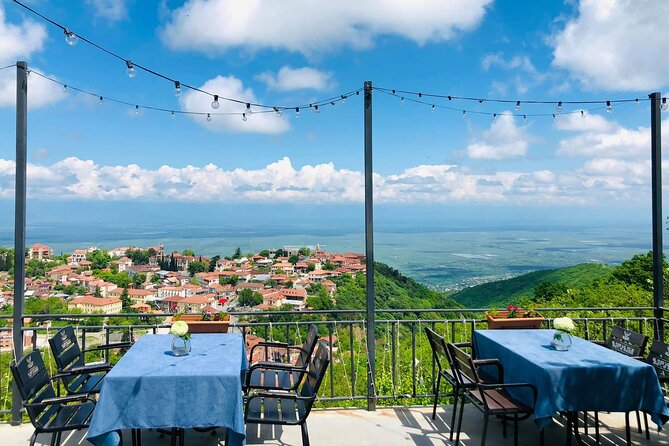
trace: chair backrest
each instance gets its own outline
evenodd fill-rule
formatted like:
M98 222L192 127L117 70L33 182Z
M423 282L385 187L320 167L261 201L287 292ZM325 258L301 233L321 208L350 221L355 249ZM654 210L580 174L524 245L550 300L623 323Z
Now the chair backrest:
M658 376L663 383L669 381L669 344L657 340L653 340L648 355L647 362L655 368Z
M607 347L624 355L632 357L639 357L644 355L646 347L648 341L648 337L624 328L617 326L612 327L611 335L607 341Z
M311 357L318 342L318 330L315 324L310 324L308 329L308 333L306 338L300 348L300 352L295 365L299 367L305 367L309 364Z
M70 325L59 330L53 337L49 339L49 344L57 367L60 372L74 366L80 366L84 364L84 359L77 340L74 330Z
M458 384L464 386L481 382L476 368L473 362L471 355L455 344L451 343L447 344L451 360L451 365Z
M10 366L11 372L22 399L23 403L27 405L37 403L47 398L56 397L49 375L39 350L36 350L26 355L17 363ZM51 417L57 409L57 406L36 405L27 407L27 412L34 426L43 426Z
M319 343L309 365L305 380L303 382L299 392L300 396L309 398L316 397L319 389L324 377L330 361L327 347L323 343ZM309 414L315 398L309 401L305 401L304 414L300 414L301 418L305 417Z
M425 332L431 347L433 353L433 357L440 373L445 368L445 364L442 364L442 361L446 361L450 366L451 361L445 341L443 337L439 335L431 329L429 327L425 327Z

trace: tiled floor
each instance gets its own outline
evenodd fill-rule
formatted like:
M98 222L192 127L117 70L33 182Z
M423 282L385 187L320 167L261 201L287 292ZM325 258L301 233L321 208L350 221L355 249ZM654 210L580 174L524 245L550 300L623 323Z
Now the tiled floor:
M353 446L429 446L454 444L448 440L451 407L439 408L436 421L431 419L431 408L419 407L405 408L384 408L371 413L361 409L316 410L309 416L308 427L312 445ZM277 427L249 425L247 429L247 445L263 444L271 446L298 446L302 445L299 427ZM622 414L600 414L602 443L603 446L624 445L624 418ZM476 409L469 407L465 411L461 443L465 445L479 445L481 440L482 416ZM28 425L17 427L0 424L0 446L27 445L33 429ZM185 445L190 446L211 446L223 444L221 432L216 435L187 431ZM500 422L491 421L486 444L490 446L513 445L511 429L507 438L503 438ZM520 422L519 444L530 446L539 445L539 432L532 422ZM566 431L558 418L552 427L547 428L545 435L545 446L565 445ZM669 445L669 436L665 433L658 433L656 428L651 430L651 440L646 440L643 435L633 432L633 444L646 446ZM159 438L158 433L146 431L142 434L143 446L170 445L169 438ZM62 442L63 446L86 445L90 444L84 439L84 432L75 432ZM37 445L49 445L49 436L40 435ZM125 432L126 446L130 444L130 434ZM594 444L594 438L588 438L588 444ZM593 428L588 432L594 436ZM632 426L637 427L633 420Z

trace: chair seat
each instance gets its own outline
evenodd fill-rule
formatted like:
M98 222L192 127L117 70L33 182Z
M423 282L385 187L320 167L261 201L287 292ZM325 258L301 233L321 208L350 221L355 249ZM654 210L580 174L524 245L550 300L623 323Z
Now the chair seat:
M247 422L265 424L298 424L298 420L304 417L306 410L303 401L290 398L273 398L255 398L251 400L248 409Z
M48 412L50 416L46 419L40 418L39 422L41 425L40 430L44 432L56 432L66 430L83 428L87 427L95 406L94 401L90 401L83 404L71 405L66 405L62 404L57 407L55 411Z
M488 406L489 412L493 414L502 413L531 413L533 409L520 403L514 401L500 391L493 389L482 390L475 389L470 391L470 395L478 401L479 403L484 404L483 398L485 395L485 402Z
M87 374L77 375L75 379L69 382L67 386L68 393L73 394L82 394L99 393L102 385L103 379L105 375L99 373L97 374Z

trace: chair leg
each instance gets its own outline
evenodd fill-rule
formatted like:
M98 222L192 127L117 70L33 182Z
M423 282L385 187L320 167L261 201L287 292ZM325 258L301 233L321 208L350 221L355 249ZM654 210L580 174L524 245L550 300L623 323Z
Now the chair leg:
M625 412L625 426L626 442L627 446L631 446L631 436L629 418L629 412Z
M456 434L456 437L455 446L458 446L462 423L464 408L465 398L463 394L460 399L460 409Z
M514 414L514 446L518 446L518 415L516 414Z
M648 440L650 440L650 435L648 425L648 417L646 412L644 412L644 424L646 436L647 441Z
M34 446L37 437L37 433L35 432L33 432L33 433L30 440L30 445L28 446Z
M502 422L503 434L503 438L506 438L507 436L507 427L506 418L502 418Z
M438 400L441 375L439 374L438 373L436 384L433 389L434 395L433 412L432 417L433 421L436 417L436 411Z
M459 388L456 384L453 391L453 404L451 422L450 428L449 441L453 441L453 433L455 429L456 416L457 412L459 392Z
M544 446L545 439L544 438L544 428L541 428L540 431L540 446Z
M303 446L310 446L306 421L301 424L301 428L302 440Z
M587 437L588 433L588 422L587 411L584 411L583 414L584 433Z
M595 435L596 445L600 445L600 441L599 424L598 412L596 410L594 414L595 431Z
M568 413L566 414L567 420L567 431L566 444L567 446L571 446L572 441L572 437L573 431L572 433L573 427L573 423L571 415Z
M637 409L636 413L637 423L637 427L638 433L642 433L643 432L642 429L640 413Z
M487 430L489 415L486 411L484 414L484 423L482 432L481 445L481 446L485 446L486 437L487 433Z

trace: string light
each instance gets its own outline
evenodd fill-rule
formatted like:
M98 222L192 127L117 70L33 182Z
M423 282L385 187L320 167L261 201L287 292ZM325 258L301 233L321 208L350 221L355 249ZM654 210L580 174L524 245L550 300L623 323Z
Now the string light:
M177 97L181 96L182 92L181 89L181 85L179 81L175 81L174 84L175 88L174 93L176 97Z
M524 124L527 124L528 120L527 116L525 115L523 115L523 120Z
M281 118L282 116L282 110L277 107L273 107L273 109L275 113L277 118Z
M246 113L242 113L242 119L245 123L246 122L248 118L247 117Z
M206 117L206 121L209 122L211 122L212 118L211 119L211 114L209 113L207 113Z
M250 103L246 103L246 111L245 113L250 116L253 112L252 113L251 105Z
M346 102L347 98L347 96L345 95L340 95L341 102L344 103Z
M134 78L136 75L136 71L132 62L128 60L126 63L127 70L126 71L127 75L131 78Z
M316 115L320 115L320 110L318 105L315 105L314 107L314 111Z
M585 115L583 110L580 110L580 114L581 118L585 118Z
M139 106L137 105L135 105L135 115L139 115Z
M462 112L463 116L466 116L466 110L463 109Z
M174 118L176 117L176 115L175 111L171 111L171 117Z
M559 101L557 105L557 109L556 107L557 113L561 113L562 111L563 105L562 101Z
M436 108L437 107L433 104L431 107L431 111L434 112L435 112Z
M515 110L518 111L519 111L521 106L521 102L519 101L516 102Z
M102 105L103 103L103 96L99 96L99 104Z
M300 114L300 109L299 107L295 107L295 117L298 118L299 118Z
M661 110L666 111L669 107L668 103L667 105L667 100L666 98L662 98L661 105Z
M211 104L211 107L214 109L218 109L220 105L219 104L219 99L218 95L214 95L214 99Z
M553 122L557 122L557 116L556 114L552 114L553 120Z
M493 113L493 122L496 122L497 118L497 113Z
M404 105L405 98L403 97L402 96L400 101L402 105L403 103Z
M72 46L76 46L78 42L79 39L77 35L66 28L64 28L65 40L68 45Z
M612 108L611 101L607 100L606 103L606 110L609 114L610 113L612 112Z
M63 93L67 93L67 88L68 88L67 84L63 84Z

